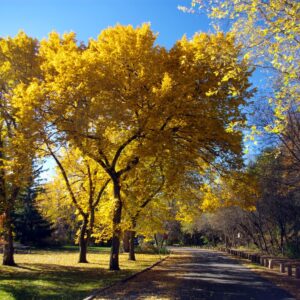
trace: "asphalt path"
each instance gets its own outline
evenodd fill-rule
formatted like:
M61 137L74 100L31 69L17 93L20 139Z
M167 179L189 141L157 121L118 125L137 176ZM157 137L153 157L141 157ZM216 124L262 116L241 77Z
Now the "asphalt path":
M119 284L99 295L94 299L195 299L238 300L290 300L295 299L287 292L279 288L269 281L263 278L254 272L240 264L238 260L229 257L219 252L192 248L175 248L171 250L176 254L152 269L141 274L130 280L125 283Z

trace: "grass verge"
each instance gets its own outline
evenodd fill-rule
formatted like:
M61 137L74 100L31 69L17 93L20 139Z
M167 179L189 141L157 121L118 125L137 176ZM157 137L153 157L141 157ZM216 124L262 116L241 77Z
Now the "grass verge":
M116 272L107 270L109 259L109 254L108 250L97 253L90 253L88 256L89 264L77 264L78 253L66 250L60 251L55 250L43 251L36 251L30 254L15 254L15 260L19 267L0 266L0 300L7 300L30 299L30 300L55 299L81 299L89 295L92 290L101 288L123 279L143 269L148 267L160 259L160 256L155 254L136 254L136 261L128 261L128 254L120 254L120 265L121 271Z

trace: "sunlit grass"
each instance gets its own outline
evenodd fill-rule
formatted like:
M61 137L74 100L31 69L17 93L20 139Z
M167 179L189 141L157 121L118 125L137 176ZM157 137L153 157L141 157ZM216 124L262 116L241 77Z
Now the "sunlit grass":
M108 285L112 283L149 266L158 261L160 257L154 254L136 254L137 261L133 262L128 260L128 254L120 254L120 268L123 270L118 272L108 271L109 254L107 250L100 253L90 253L88 256L89 264L81 264L77 263L78 257L78 253L74 251L53 251L36 251L30 254L15 254L15 260L19 267L0 266L0 300L23 299L81 299L89 295L91 291Z

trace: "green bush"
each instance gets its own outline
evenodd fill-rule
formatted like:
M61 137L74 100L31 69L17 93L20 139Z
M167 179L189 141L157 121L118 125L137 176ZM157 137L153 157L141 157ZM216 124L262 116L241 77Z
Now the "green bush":
M143 244L136 247L135 248L136 253L153 254L168 254L170 253L168 249L165 247L160 248L160 249L155 246L154 244L150 243L143 243Z

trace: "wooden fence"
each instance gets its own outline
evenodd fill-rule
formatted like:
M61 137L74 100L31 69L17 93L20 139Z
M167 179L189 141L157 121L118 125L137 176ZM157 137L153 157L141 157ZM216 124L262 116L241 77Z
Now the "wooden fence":
M251 261L251 262L259 264L270 269L274 269L274 267L278 266L279 268L279 272L283 273L287 273L288 276L293 276L296 278L300 278L300 261L298 260L283 258L267 255L260 253L245 251L227 248L221 247L223 248L219 248L220 251Z

